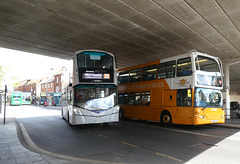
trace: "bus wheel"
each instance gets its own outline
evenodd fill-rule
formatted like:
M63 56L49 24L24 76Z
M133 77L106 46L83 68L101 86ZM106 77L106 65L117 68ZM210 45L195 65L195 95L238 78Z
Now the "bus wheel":
M105 127L110 125L109 124L108 122L107 122L101 124Z
M119 113L119 118L120 120L124 120L125 119L124 114L124 112L122 108L120 108Z
M67 116L67 120L69 124L70 124L69 118L70 120L69 112L68 110Z
M63 109L61 107L61 113L63 120L64 118L63 113Z
M165 111L161 114L161 121L160 119L161 123L161 124L166 125L171 125L172 124L172 120L171 115L169 112Z

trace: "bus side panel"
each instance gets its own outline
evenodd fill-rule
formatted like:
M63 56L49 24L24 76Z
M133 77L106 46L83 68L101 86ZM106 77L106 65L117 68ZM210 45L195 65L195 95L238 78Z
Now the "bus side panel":
M192 107L183 107L177 106L177 90L166 90L165 92L164 90L163 102L163 106L164 110L165 110L169 111L172 117L172 123L179 124L188 124L192 125L193 123L193 111Z
M193 125L193 108L191 107L176 107L173 113L174 113L174 122L172 123L179 124L184 124Z
M148 112L151 114L150 118L151 116L151 120L156 121L160 121L160 117L162 110L163 99L161 98L163 98L163 94L164 94L163 90L157 89L159 90L152 90L151 94L151 98L150 109L151 112Z
M127 118L135 118L134 115L134 109L135 111L134 106L124 105L123 105L120 107L124 109L124 116Z
M164 95L163 100L164 98L163 103L163 107L172 106L172 107L176 106L176 97L177 91L175 90L166 90L165 92L164 90Z
M150 101L151 108L157 108L162 107L162 101L163 91L158 89L159 90L155 89L157 90L152 90L151 95L151 103Z
M134 110L135 116L136 118L144 120L152 120L151 116L150 107L148 106L135 106L134 109L135 107L135 112Z

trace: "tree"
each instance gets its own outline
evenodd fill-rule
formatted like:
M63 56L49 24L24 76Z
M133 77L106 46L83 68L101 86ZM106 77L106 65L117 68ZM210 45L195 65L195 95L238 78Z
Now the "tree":
M5 77L5 70L3 66L0 66L0 89L4 88L3 85L5 84L2 84L3 81Z

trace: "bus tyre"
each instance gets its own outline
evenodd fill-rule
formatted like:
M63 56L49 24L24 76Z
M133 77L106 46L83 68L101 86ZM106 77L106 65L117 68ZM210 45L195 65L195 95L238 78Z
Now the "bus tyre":
M61 107L61 113L63 120L64 118L63 113L63 109Z
M124 114L124 112L122 108L120 108L119 113L119 120L124 120L125 119Z
M69 118L70 120L69 112L68 110L67 116L67 120L69 124L70 124Z
M172 120L171 115L168 111L164 111L161 115L161 121L160 119L161 123L161 124L166 125L171 125L172 124Z
M107 122L105 122L101 124L105 127L110 125L109 124L108 122Z

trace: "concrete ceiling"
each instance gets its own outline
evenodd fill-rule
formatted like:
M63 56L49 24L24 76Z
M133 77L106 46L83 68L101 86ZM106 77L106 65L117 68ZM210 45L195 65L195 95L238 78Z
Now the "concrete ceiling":
M82 49L99 49L115 53L117 57L118 68L125 67L165 58L188 52L193 49L220 57L225 62L236 60L240 57L240 0L234 0L229 1L223 0L67 0L0 0L0 47L8 48L50 56L66 59L69 59L75 51ZM240 64L235 64L230 67L231 89L240 91Z

